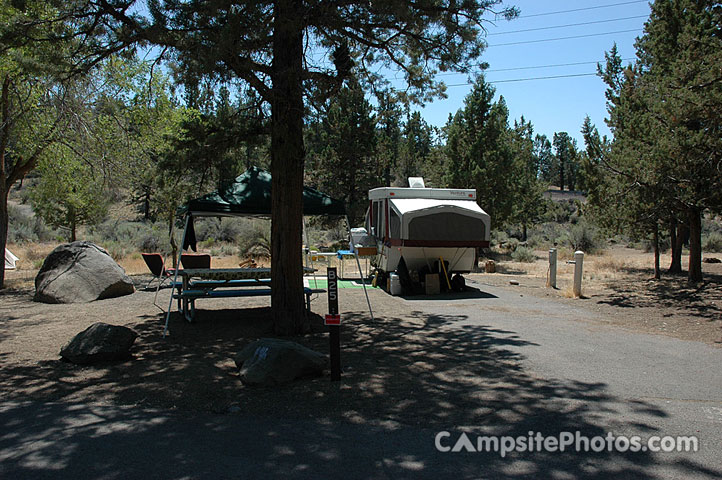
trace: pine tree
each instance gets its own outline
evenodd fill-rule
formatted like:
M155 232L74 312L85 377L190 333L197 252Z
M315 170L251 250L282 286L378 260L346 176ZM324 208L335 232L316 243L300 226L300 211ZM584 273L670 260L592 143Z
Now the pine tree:
M514 197L512 220L522 225L522 241L526 241L528 226L538 220L544 209L543 194L545 190L545 184L538 179L538 161L534 153L533 127L531 123L526 121L522 115L520 120L514 122L514 127L510 133L511 148L514 161L513 171L509 173L513 176Z
M645 26L645 33L637 42L637 63L624 69L615 48L608 54L605 67L598 70L609 87L607 94L609 114L608 122L614 134L614 142L608 168L636 189L638 196L625 203L631 206L634 201L651 209L662 211L649 226L657 232L659 222L672 223L680 216L686 221L690 233L689 282L701 281L701 215L705 210L722 211L722 173L719 168L722 148L722 122L718 112L722 110L722 37L719 32L722 21L722 10L716 1L658 0L652 4L652 12ZM656 215L644 208L642 214L649 220Z
M482 75L476 82L472 90L464 100L464 107L458 111L446 126L448 166L446 184L454 188L476 188L478 202L491 216L492 225L497 226L505 224L512 217L514 197L514 157L512 152L508 122L508 111L503 97L493 103L495 91L493 87L486 83Z
M399 157L396 168L396 174L395 185L400 186L408 186L408 177L417 176L423 176L424 170L432 151L433 143L433 138L432 129L421 116L420 112L414 112L408 115L403 128L400 146Z
M344 202L347 208L347 215L352 226L358 224L363 217L367 204L367 191L371 188L378 186L377 168L375 160L376 144L376 125L372 107L358 84L352 82L351 86L342 88L337 97L332 100L326 114L320 124L315 127L319 129L316 145L321 149L310 155L308 168L309 176L319 188Z

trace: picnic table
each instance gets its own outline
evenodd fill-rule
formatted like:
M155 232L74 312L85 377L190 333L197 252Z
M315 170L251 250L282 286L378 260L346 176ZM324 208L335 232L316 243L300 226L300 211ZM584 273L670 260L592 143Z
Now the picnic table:
M178 274L182 277L182 281L173 285L177 290L173 295L178 301L178 308L188 321L192 322L195 316L195 300L202 299L261 296L270 296L272 292L271 287L271 268L228 268L216 269L204 268L202 269L186 269L178 270ZM320 293L325 291L323 290L304 288L304 294L306 298L306 309L310 312L310 298L313 293ZM304 266L304 273L310 273L316 270Z

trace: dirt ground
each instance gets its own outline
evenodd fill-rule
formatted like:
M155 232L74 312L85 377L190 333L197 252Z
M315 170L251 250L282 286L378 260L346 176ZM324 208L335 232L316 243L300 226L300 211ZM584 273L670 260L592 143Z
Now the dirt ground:
M667 335L686 340L699 341L722 347L722 263L703 263L704 282L694 285L688 283L686 275L687 258L683 258L682 266L685 273L676 276L664 273L671 260L668 255L661 255L662 276L660 280L653 279L653 265L652 254L624 247L617 247L597 255L587 256L584 261L582 292L582 298L573 298L572 289L574 265L567 263L570 258L560 257L558 264L557 289L547 288L548 262L544 252L536 252L539 258L532 264L500 261L497 275L473 275L482 283L520 289L531 295L554 299L586 308L599 313L597 321L640 332ZM721 254L709 254L703 258L721 258ZM509 282L519 282L515 286Z
M336 384L323 377L273 389L243 387L232 358L250 340L271 335L269 299L265 298L215 300L207 303L199 302L200 314L197 323L187 324L176 312L170 316L170 336L162 338L165 314L153 304L154 291L142 289L149 279L146 274L132 276L139 289L134 295L84 304L50 305L33 302L32 271L10 272L10 287L0 292L0 400L82 401L190 411L228 412L237 409L271 415L313 416L320 408L352 422L366 420L415 424L432 422L465 424L469 415L481 415L477 408L485 390L477 387L483 382L514 386L514 395L528 395L530 406L543 400L544 387L518 369L520 359L513 355L490 355L491 350L499 353L503 341L481 331L471 342L443 327L453 320L399 309L400 302L379 289L369 291L378 323L371 323L362 289L343 289L344 382ZM518 289L527 294L570 303L599 312L598 321L625 329L665 335L722 346L722 267L718 264L704 264L706 282L697 286L688 286L684 277L666 277L660 281L652 281L648 254L622 249L612 254L587 258L583 299L570 298L571 266L561 263L557 290L545 289L547 264L541 251L537 262L528 264L500 261L496 274L471 274L467 277L477 283ZM76 334L97 321L131 327L138 332L132 361L83 368L60 360L58 350ZM312 348L326 352L329 340L318 314L326 311L326 296L322 295L312 301L314 332L296 340ZM495 403L503 407L504 398L486 399L486 420ZM162 288L158 304L167 310L169 290ZM437 408L450 400L459 408Z

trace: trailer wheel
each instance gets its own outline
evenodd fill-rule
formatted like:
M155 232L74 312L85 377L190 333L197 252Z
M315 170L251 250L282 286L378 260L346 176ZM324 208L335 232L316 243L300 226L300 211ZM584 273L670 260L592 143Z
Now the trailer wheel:
M457 273L457 274L452 278L451 283L452 290L457 292L461 292L465 290L465 281L464 277Z

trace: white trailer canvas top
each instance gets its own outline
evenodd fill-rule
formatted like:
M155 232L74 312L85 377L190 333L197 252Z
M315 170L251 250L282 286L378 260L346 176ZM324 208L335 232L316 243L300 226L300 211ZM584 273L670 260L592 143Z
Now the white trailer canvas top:
M453 189L431 188L382 187L373 189L369 191L369 200L404 198L425 199L423 198L442 200L476 200L476 189Z
M437 199L429 198L393 198L391 201L401 215L420 210L425 210L437 208L456 207L457 209L468 210L470 215L475 216L479 214L489 217L479 206L474 200L461 200L455 199L451 200L447 200L442 203L438 202Z

